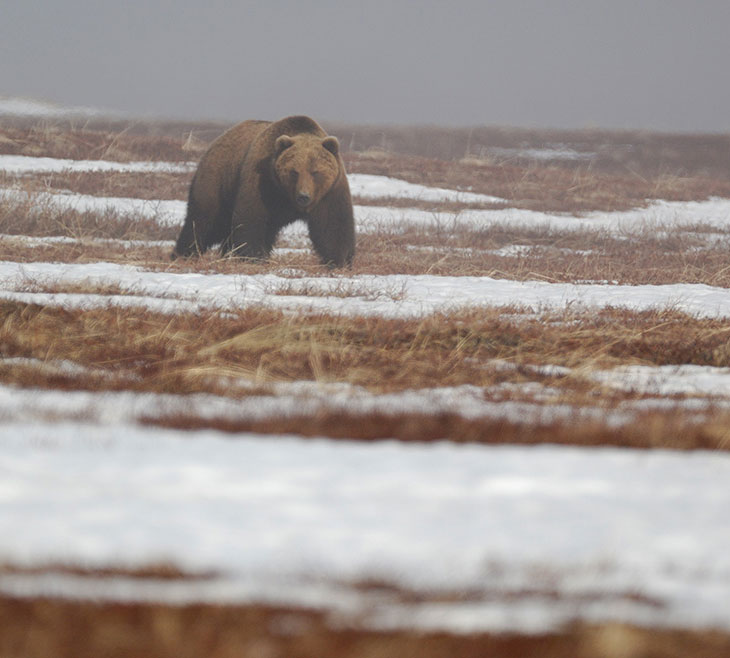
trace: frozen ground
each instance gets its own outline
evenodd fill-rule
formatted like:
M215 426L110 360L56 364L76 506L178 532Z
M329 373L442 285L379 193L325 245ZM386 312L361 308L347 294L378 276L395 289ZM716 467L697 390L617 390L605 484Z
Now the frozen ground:
M396 179L377 175L357 174L348 174L348 180L352 195L367 198L410 199L416 201L456 201L464 203L506 203L505 199L493 196L462 191L431 187L419 185Z
M539 631L573 619L632 621L639 624L730 629L729 482L730 456L725 454L535 447L375 444L153 429L140 424L140 418L187 410L230 418L358 405L364 410L454 410L468 417L490 416L545 422L577 410L550 405L488 402L476 386L376 396L343 384L324 389L301 383L271 388L270 393L241 402L214 397L47 391L0 386L0 562L20 566L140 567L167 561L193 571L216 574L207 579L175 581L83 577L60 573L0 573L0 591L98 598L159 600L270 601L320 605L343 617L381 627L411 626L467 632L475 629ZM521 306L528 312L569 307L672 308L707 317L730 316L730 294L726 289L695 285L629 286L519 282L484 277L252 276L178 274L113 264L20 263L0 262L0 297L66 306L143 305L167 312L264 304L297 312L313 309L355 314L413 315L474 305ZM702 202L654 202L644 209L579 217L512 209L430 213L414 209L361 206L355 209L360 230L398 230L402 226L547 226L555 230L598 230L624 235L654 229L703 226L724 231L730 222L730 200L714 199ZM662 396L680 393L730 400L730 370L717 368L629 366L590 374L601 385ZM97 198L67 193L25 197L33 202L141 213L172 225L182 222L184 202ZM433 190L381 177L352 176L360 197L469 200L464 191ZM423 593L442 594L441 603L413 604L384 589L358 590L352 583L375 578ZM58 162L0 159L0 168L20 174L69 166ZM75 363L28 362L30 366L86 376ZM616 410L614 422L625 422L645 400ZM131 164L141 171L165 171L165 164ZM119 294L95 294L94 286L116 285ZM92 288L87 294L58 292L68 285ZM22 199L22 191L4 190L6 198ZM107 167L91 162L70 167Z
M463 229L486 229L492 226L535 229L541 231L584 231L607 232L622 235L661 230L695 230L698 225L726 232L730 227L730 199L711 199L705 201L678 202L654 201L647 208L616 212L590 212L582 216L509 208L498 210L466 210L458 212L435 211L379 206L354 206L355 216L359 232L370 232L378 230L397 230L415 226L452 230ZM122 214L133 214L154 219L164 225L181 225L185 216L186 202L178 200L148 200L131 198L103 197L60 192L32 194L15 189L0 189L0 197L21 202L32 201L36 203L84 211L104 212L109 210ZM303 225L298 225L300 232Z
M586 619L629 618L637 624L730 627L730 573L728 509L730 502L730 458L726 454L649 452L601 449L585 450L549 446L530 448L348 443L280 437L243 436L232 441L213 432L177 433L120 424L103 429L81 423L7 423L1 440L0 487L5 527L24 530L3 533L0 557L22 564L68 563L94 567L171 562L195 572L217 572L215 579L168 584L120 579L110 582L59 576L0 575L0 591L169 600L264 600L314 604L382 626L411 625L462 631L503 629L546 630L575 616ZM358 595L349 583L366 579L390 582L421 592L462 594L467 600L451 604L412 605L381 594L374 611L369 609L378 593Z
M89 172L115 172L148 173L156 172L171 173L183 173L191 171L196 167L193 163L152 162L148 161L126 162L125 163L106 160L80 160L0 154L0 170L8 174L19 175L32 173Z
M543 281L516 281L483 277L457 277L426 275L371 275L319 277L286 277L274 274L251 275L151 272L132 266L109 263L76 264L0 262L0 298L64 306L68 308L92 308L109 304L147 307L168 313L205 308L229 310L259 305L295 312L326 312L355 315L380 315L388 317L417 317L440 311L444 312L479 306L506 307L515 305L527 311L612 307L640 310L669 308L704 317L730 317L730 290L699 284L634 285L548 283ZM121 288L121 295L45 293L43 288L67 285L80 285L102 288L111 284ZM342 296L349 290L352 296Z
M461 228L485 229L491 226L516 227L555 231L597 231L626 236L647 231L688 229L695 230L699 226L724 231L730 230L730 199L714 198L703 201L652 201L647 207L618 212L588 212L580 216L512 208L493 210L433 211L382 206L354 206L359 231L389 230L417 226L454 230ZM184 221L186 202L176 200L151 200L83 195L60 192L51 192L29 195L21 189L0 189L0 198L54 205L84 211L102 212L110 209L121 214L134 214L153 218L162 224L179 225ZM408 198L425 201L457 201L479 203L501 203L505 199L462 191L427 187L388 177L350 173L349 180L354 195L370 199ZM123 163L83 160L77 161L19 156L0 156L0 171L15 174L49 171L113 171L170 172L191 170L191 163L141 162ZM298 224L296 230L302 233L302 226Z
M37 173L66 172L93 172L97 171L114 172L148 173L153 172L179 173L192 172L196 166L195 162L179 163L142 161L138 162L120 162L104 160L80 160L0 154L0 171L14 175ZM352 195L366 198L409 199L416 201L478 203L506 203L505 199L493 196L463 191L432 187L410 183L402 180L383 176L362 174L349 174L348 178Z

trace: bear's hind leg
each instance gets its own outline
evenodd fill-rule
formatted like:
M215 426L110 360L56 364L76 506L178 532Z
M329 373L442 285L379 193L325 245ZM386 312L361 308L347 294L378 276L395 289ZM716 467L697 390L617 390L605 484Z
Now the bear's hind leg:
M171 256L172 260L178 257L187 257L204 253L210 245L206 242L205 220L197 204L194 200L191 195L188 202L186 217L182 228Z
M194 222L186 219L171 255L172 260L179 257L188 257L193 255L202 253L195 235Z

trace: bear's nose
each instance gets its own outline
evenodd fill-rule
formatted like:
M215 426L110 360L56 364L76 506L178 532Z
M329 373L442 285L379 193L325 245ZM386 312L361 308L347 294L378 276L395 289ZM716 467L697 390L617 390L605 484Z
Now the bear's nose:
M303 208L309 204L311 200L311 196L306 193L298 193L296 196L296 204Z

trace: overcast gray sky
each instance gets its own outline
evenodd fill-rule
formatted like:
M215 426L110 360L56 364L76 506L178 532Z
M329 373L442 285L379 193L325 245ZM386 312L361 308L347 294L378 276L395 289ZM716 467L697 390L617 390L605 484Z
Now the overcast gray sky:
M361 0L299 0L146 0L138 2L95 0L0 0L0 96L24 95L73 105L89 105L163 117L224 119L273 118L303 112L319 119L374 123L500 124L516 126L637 128L682 131L730 131L730 0Z

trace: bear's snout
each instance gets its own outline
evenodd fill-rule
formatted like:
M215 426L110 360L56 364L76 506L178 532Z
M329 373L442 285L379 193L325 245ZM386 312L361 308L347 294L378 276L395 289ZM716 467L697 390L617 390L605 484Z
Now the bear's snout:
M296 195L296 204L302 209L306 208L310 204L311 200L311 195L305 192L298 192Z

